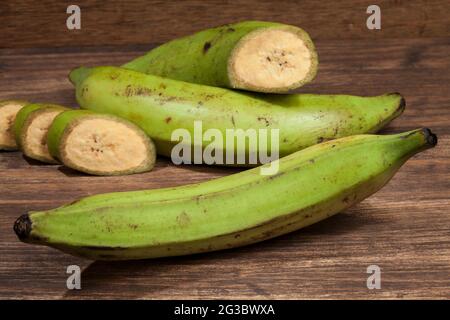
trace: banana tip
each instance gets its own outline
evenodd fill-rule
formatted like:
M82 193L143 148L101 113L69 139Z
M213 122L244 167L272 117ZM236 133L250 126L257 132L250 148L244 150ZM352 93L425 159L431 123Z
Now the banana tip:
M388 94L388 95L393 96L395 96L399 98L400 99L396 110L395 113L397 115L398 115L402 114L406 107L406 101L403 95L398 92L393 92Z
M72 69L69 74L69 79L71 83L75 86L79 84L89 73L89 68L81 66L82 67L77 67Z
M428 145L432 147L436 146L438 141L437 135L434 134L431 130L427 128L423 128L422 131L424 136L426 140Z
M398 110L399 113L403 113L403 110L404 112L406 106L406 102L405 98L401 95L399 94L401 98L400 101L399 105Z
M32 224L32 222L28 214L24 214L21 216L15 221L13 229L20 240L24 241L24 240L28 239L31 232Z

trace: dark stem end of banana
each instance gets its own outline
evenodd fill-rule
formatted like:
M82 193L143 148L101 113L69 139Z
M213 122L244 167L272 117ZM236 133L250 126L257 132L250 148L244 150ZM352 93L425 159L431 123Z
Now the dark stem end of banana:
M438 142L438 138L436 134L434 134L431 130L427 128L423 128L422 131L424 136L426 140L428 145L431 147L432 147L436 146Z
M15 222L13 227L14 231L20 240L27 243L32 229L32 222L28 214L24 214L18 218Z
M406 101L404 97L399 93L394 93L401 97L398 109L397 108L397 113L398 115L402 114L406 107Z

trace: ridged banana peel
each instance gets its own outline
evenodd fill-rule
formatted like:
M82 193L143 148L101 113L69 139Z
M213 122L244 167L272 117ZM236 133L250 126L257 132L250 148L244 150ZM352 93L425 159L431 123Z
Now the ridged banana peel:
M172 140L172 133L179 128L187 130L191 137L195 136L195 121L201 121L205 132L210 129L219 131L224 138L222 146L216 146L224 155L227 151L227 129L247 131L265 129L269 131L275 129L279 130L279 153L281 157L323 141L358 134L375 132L402 113L405 106L404 98L398 93L387 94L374 97L361 97L345 95L327 95L301 94L284 97L268 96L264 98L256 98L251 94L168 79L115 67L107 67L85 68L81 67L72 71L70 77L76 88L77 100L82 108L104 113L113 114L133 122L144 130L154 140L158 154L171 157L172 148L180 142ZM247 155L252 152L258 153L262 149L250 150L248 143L243 146L236 146L236 153ZM203 136L200 143L203 150L212 142Z
M87 197L65 206L47 211L31 212L20 217L14 225L15 232L22 241L54 247L68 253L96 260L116 260L139 259L192 254L237 247L272 238L313 224L337 213L363 200L384 186L408 158L421 151L436 145L438 138L427 129L418 130L392 135L357 135L319 144L279 159L279 172L270 176L262 176L258 167L232 175L202 183L172 188L103 194Z

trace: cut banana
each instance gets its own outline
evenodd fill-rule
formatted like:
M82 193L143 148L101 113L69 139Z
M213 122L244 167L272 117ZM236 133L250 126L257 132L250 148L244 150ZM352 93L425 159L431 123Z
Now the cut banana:
M29 102L17 100L9 100L0 102L0 150L17 150L17 146L16 141L14 135L13 126L16 116L20 109L24 107Z
M299 27L278 23L259 21L245 21L200 31L188 36L170 41L127 63L122 67L141 72L193 83L247 90L257 92L285 92L299 87L309 82L315 77L318 66L318 58L313 42L307 33Z
M156 158L156 152L153 142L135 125L127 121L114 116L98 114L89 111L71 110L60 114L54 121L49 131L48 140L50 153L61 160L68 167L87 173L97 175L115 175L128 174L148 171L153 168Z
M48 163L57 163L58 161L49 154L47 143L47 135L49 127L56 116L65 110L68 110L66 108L58 105L48 104L30 104L22 108L18 113L14 125L14 129L16 141L17 144L26 156L33 159Z

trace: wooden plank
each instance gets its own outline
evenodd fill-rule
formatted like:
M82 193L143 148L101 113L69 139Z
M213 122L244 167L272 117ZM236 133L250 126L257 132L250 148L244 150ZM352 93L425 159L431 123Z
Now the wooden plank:
M308 31L315 40L328 39L367 39L433 37L444 37L450 35L450 20L448 16L450 9L450 2L441 0L380 0L375 3L381 7L382 26L381 30L368 30L366 26L367 8L371 3L363 0L342 1L288 0L271 1L263 0L235 0L231 1L209 0L162 1L122 0L83 0L75 2L81 7L81 30L67 30L66 21L69 15L65 12L70 3L47 0L38 1L16 0L0 1L1 20L0 47L6 48L29 47L45 47L160 43L207 28L223 24L245 20L266 20L298 25Z
M90 177L59 166L42 165L24 158L17 152L0 153L0 298L163 298L376 298L450 298L450 96L448 85L450 79L448 54L450 47L449 38L426 39L385 39L374 42L366 40L330 40L317 42L322 63L319 75L314 83L303 88L303 92L344 93L371 95L397 90L406 96L407 104L406 113L383 131L396 132L423 126L431 127L440 137L438 146L411 159L384 189L353 208L313 226L276 239L238 249L186 257L117 263L93 262L72 257L49 248L23 244L17 240L12 230L13 221L24 212L55 207L83 196L105 192L163 187L203 181L233 173L239 169L201 166L172 166L167 159L159 159L156 169L149 173L120 177ZM57 49L1 49L0 98L24 98L37 101L48 101L75 106L72 86L66 79L67 71L78 65L119 64L146 50L151 46L61 48ZM82 291L66 290L66 267L74 263L82 268ZM375 263L382 268L382 290L366 289L366 267Z

